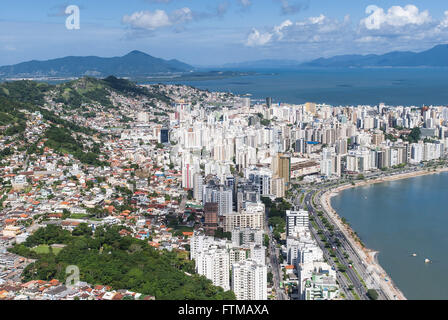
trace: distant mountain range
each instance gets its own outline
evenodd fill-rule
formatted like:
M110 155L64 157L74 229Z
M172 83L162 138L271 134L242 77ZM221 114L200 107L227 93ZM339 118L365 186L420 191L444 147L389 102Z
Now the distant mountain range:
M166 60L149 55L140 51L133 51L121 57L104 58L94 56L80 57L72 56L44 61L35 60L14 65L0 67L0 78L64 78L89 76L98 77L105 77L112 75L119 77L142 78L151 76L175 74L179 75L202 70L177 60ZM448 45L444 44L420 53L395 51L381 55L372 54L366 55L342 55L329 58L321 58L308 62L302 63L295 60L278 60L272 59L225 64L218 68L223 69L236 69L291 68L314 67L324 68L329 67L417 67L425 66L442 67L448 67ZM207 77L211 75L203 70Z
M177 60L168 60L160 59L139 51L133 51L122 57L103 58L94 56L82 57L72 56L44 61L34 61L25 62L14 65L0 67L0 78L13 77L78 77L87 76L104 77L110 75L121 77L143 77L157 74L180 73L188 72L194 70L194 67Z
M448 45L444 44L435 47L429 50L418 53L412 52L403 52L397 51L388 53L381 55L372 54L366 55L343 55L326 58L321 58L308 62L301 62L293 60L280 60L272 59L252 61L236 63L223 64L222 68L245 68L249 69L262 68L290 68L313 67L367 67L420 67L424 66L443 67L448 66Z
M301 66L312 67L419 67L423 66L444 67L448 66L448 47L447 43L442 45L439 45L429 50L418 53L412 52L403 52L397 51L388 53L381 55L369 54L371 55L343 55L325 59L325 58L317 59L307 63L302 64Z

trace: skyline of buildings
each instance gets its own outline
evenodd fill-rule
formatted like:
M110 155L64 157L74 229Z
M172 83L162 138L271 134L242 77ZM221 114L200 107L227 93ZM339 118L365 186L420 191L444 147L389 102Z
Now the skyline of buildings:
M208 92L185 86L158 85L157 89L172 96L174 102L170 103L139 97L129 97L111 94L112 108L106 110L100 105L83 105L92 116L88 118L47 97L45 106L77 124L98 130L102 135L77 134L82 143L97 149L103 164L98 166L85 164L71 154L57 152L46 145L42 135L52 127L40 112L26 112L24 134L37 150L28 155L24 140L1 137L0 146L13 151L1 159L2 206L0 229L4 248L24 241L40 227L54 224L72 232L81 222L94 229L100 226L121 225L120 236L131 236L144 241L156 249L187 253L196 271L227 291L232 289L239 299L276 299L282 294L300 299L342 299L346 288L336 280L340 271L332 268L312 232L310 212L295 201L301 197L293 192L317 184L363 176L402 167L416 168L428 162L445 158L448 152L448 106L434 106L421 108L379 105L350 107L310 103L300 105L259 103L227 93ZM272 204L291 204L291 209L282 210L276 222L271 219ZM9 281L17 281L17 275L10 266L1 276ZM278 263L272 263L272 255L278 256ZM19 266L20 257L13 257Z

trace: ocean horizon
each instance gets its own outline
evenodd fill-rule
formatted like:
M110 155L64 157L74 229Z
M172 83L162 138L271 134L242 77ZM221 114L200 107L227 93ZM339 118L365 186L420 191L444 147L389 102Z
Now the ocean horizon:
M405 68L304 68L285 70L287 69L232 69L236 71L249 71L256 72L256 75L239 76L222 79L206 80L188 80L144 81L145 84L159 83L188 85L207 90L229 92L240 95L250 94L252 99L264 99L272 96L274 103L281 103L302 104L308 102L323 103L336 106L343 105L377 105L384 102L386 105L401 106L448 105L448 68L436 67Z

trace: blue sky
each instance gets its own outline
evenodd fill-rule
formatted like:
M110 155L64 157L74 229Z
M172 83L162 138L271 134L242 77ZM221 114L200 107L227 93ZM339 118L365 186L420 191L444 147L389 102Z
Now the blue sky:
M424 50L440 43L448 43L448 0L373 1L357 0L67 0L2 0L0 15L0 65L12 64L33 59L41 60L71 55L119 56L136 49L161 58L174 58L196 65L219 65L225 63L264 59L290 59L304 61L324 56L357 53L382 53L394 50ZM67 5L77 5L80 9L80 30L66 30L65 23L68 16L64 12Z

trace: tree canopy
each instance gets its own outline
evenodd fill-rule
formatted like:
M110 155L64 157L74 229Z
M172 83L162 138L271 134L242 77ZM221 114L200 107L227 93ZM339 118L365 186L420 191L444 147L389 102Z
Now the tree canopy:
M120 236L119 231L122 227L117 226L107 227L98 227L92 236L86 230L86 226L78 227L73 234L57 226L49 225L45 228L39 229L22 244L18 244L9 251L37 260L26 268L23 273L23 282L35 279L46 280L56 279L65 282L67 276L65 270L68 265L77 265L80 270L80 280L92 284L110 285L114 289L126 289L148 295L153 295L157 299L172 300L231 300L236 299L234 293L213 285L211 281L202 276L194 274L194 262L186 259L175 251L156 250L145 241L126 236ZM38 254L30 249L36 245L57 243L66 245L56 256L53 252Z

